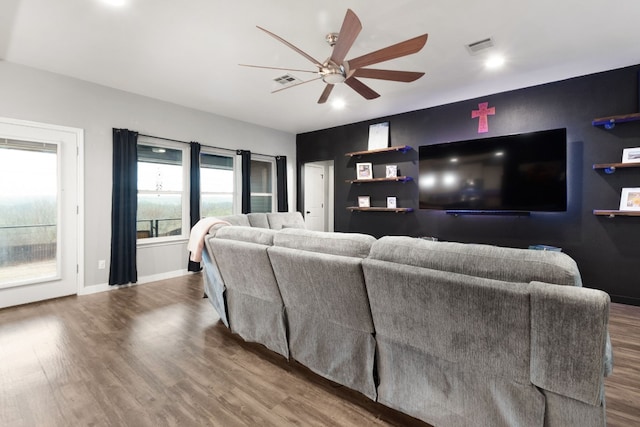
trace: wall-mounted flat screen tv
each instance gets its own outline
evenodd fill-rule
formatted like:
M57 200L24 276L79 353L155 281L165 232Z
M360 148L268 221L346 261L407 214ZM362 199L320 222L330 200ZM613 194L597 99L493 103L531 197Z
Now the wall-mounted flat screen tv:
M429 145L419 147L419 209L479 212L558 212L567 210L567 145L566 128L527 133Z

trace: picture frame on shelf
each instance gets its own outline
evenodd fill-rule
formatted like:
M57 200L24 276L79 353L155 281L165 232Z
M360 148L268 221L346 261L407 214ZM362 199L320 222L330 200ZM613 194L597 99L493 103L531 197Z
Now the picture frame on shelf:
M386 165L386 178L396 178L398 175L398 170L397 165Z
M369 126L368 150L374 150L383 148L387 148L389 145L389 122L383 122L381 123L373 124Z
M622 163L640 163L640 147L636 147L632 148L627 148L623 149Z
M370 196L358 196L358 207L363 208L371 207L370 206Z
M387 197L387 208L392 209L398 208L397 207L397 198L394 196L391 196Z
M369 179L373 179L373 176L372 163L356 163L356 175L358 180Z
M634 188L623 188L621 194L620 206L619 211L640 211L640 187L636 187Z

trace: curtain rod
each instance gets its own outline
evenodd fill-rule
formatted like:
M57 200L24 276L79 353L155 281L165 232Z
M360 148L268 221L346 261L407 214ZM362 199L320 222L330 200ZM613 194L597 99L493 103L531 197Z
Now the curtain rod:
M140 133L137 134L140 136L147 137L169 141L185 144L190 144L190 142L179 140L174 139L170 138L160 137L152 135ZM229 151L233 152L237 152L239 150L213 146L204 144L200 144L207 147L212 148ZM276 155L271 155L252 152L252 154L253 154L270 157L280 157L282 156Z
M147 137L151 138L164 140L179 143L190 145L190 142L175 139L163 137L140 133L137 134L140 136ZM222 150L234 152L237 150L232 149L219 147L203 144L200 144L207 147Z

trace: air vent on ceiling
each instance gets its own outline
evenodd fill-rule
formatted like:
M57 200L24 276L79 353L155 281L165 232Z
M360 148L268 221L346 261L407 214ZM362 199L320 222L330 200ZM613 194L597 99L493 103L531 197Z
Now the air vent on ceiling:
M467 49L471 55L475 55L481 52L494 46L494 42L492 38L485 38L487 39L480 40L466 45Z
M280 84L284 86L286 86L301 82L301 80L290 74L286 74L281 76L274 79L275 82Z

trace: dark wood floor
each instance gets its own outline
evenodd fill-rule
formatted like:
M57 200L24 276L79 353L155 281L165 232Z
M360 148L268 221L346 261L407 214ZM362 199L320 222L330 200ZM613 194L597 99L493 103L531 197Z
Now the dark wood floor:
M246 343L228 331L219 321L208 301L203 299L200 274L178 278L94 295L66 298L0 310L0 426L282 426L286 425L323 426L421 426L425 424L369 400L359 394L320 378L295 362L290 362L258 345ZM640 425L640 308L613 304L610 323L615 355L614 375L607 380L608 426Z

